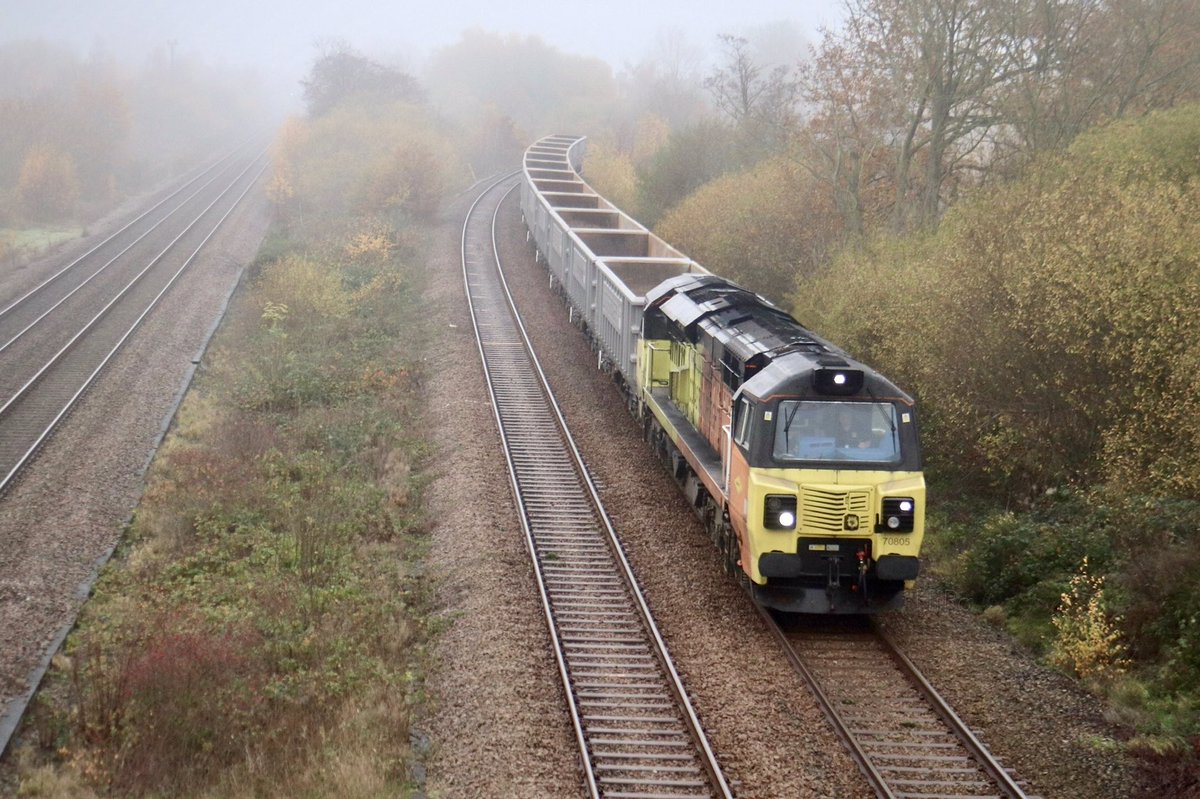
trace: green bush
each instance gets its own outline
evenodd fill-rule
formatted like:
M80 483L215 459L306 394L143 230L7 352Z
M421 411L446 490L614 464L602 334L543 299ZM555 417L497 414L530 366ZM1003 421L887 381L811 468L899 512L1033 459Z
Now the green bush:
M964 505L935 512L927 553L959 593L1007 624L1008 629L1033 648L1051 653L1069 668L1106 676L1115 703L1131 724L1147 734L1172 740L1200 734L1200 724L1188 711L1200 703L1200 501L1153 498L1097 490L1086 492L1059 491L1046 495L1023 512L983 512L976 523ZM1104 582L1104 599L1094 608L1089 603L1092 597L1073 589L1085 557L1088 575ZM1074 615L1063 608L1065 595L1071 595ZM1126 668L1129 676L1115 679Z
M1085 557L1097 569L1104 570L1115 558L1104 511L1093 506L1091 497L1073 492L1056 492L1027 513L995 512L983 515L982 520L951 528L946 537L963 550L955 562L955 581L960 592L977 604L987 606L1020 600L1020 604L1035 604L1047 615L1053 612L1063 588Z

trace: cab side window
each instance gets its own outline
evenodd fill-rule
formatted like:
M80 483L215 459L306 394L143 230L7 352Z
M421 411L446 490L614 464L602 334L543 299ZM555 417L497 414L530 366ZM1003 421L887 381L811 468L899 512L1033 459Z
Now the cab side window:
M748 444L752 411L750 403L744 396L739 401L736 414L734 441L742 448L746 448Z

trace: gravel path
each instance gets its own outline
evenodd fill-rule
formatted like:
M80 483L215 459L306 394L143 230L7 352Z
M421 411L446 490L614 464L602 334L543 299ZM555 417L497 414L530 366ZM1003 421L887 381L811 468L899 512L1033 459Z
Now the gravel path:
M75 592L87 579L97 560L110 552L141 493L144 468L195 356L243 266L254 258L269 223L269 211L260 189L248 195L240 210L228 222L107 369L6 496L0 499L0 709L27 688L27 677L61 626L73 619L81 600ZM80 240L0 282L8 297L22 285L30 285L83 250L87 243ZM94 239L107 235L129 214L124 210L91 227Z

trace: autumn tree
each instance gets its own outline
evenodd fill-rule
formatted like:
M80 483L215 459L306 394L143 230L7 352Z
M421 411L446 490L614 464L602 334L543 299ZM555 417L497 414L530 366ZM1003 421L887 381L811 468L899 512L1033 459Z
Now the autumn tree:
M798 132L794 150L797 162L825 187L841 215L845 231L858 238L887 216L895 198L885 188L890 185L892 125L885 84L879 83L865 56L827 35L826 42L815 59L804 66L800 74L804 100L809 110L809 119Z
M669 210L706 183L744 165L745 153L740 151L736 131L725 123L714 119L707 119L693 126L672 132L666 143L639 167L639 177L641 221L651 227Z
M446 183L446 174L442 149L427 136L418 136L411 133L377 161L364 177L358 201L359 211L363 213L399 211L421 220L430 220L439 209Z
M717 108L739 128L755 136L769 136L776 141L781 141L795 121L798 90L791 65L783 64L768 68L757 62L753 56L750 39L723 33L719 38L723 53L723 60L705 80L705 84Z
M1095 18L1099 31L1092 37L1100 48L1088 66L1092 82L1109 90L1108 109L1113 116L1171 106L1182 102L1200 99L1200 0L1110 0L1105 5L1106 13Z
M888 187L891 223L896 230L933 226L965 187L976 186L1029 161L1037 152L1065 146L1084 129L1110 117L1168 106L1200 95L1200 0L902 0L847 0L845 29L827 33L814 62L801 74L804 95L813 111L803 137L810 148L811 164L833 190L851 230L878 211L878 187ZM891 163L882 171L876 157L882 153ZM875 197L862 197L869 186Z
M671 126L667 119L654 113L645 113L637 122L629 152L632 163L637 166L644 166L666 145L670 138L672 130Z
M165 52L152 52L144 65L121 64L99 47L84 59L69 50L38 42L0 43L0 196L20 205L17 187L23 169L48 176L46 164L67 157L72 166L51 169L62 176L72 171L74 177L61 185L75 184L76 189L60 191L59 196L78 199L80 213L87 215L110 208L122 195L174 174L181 165L192 165L209 156L225 142L242 136L252 120L264 113L265 104L254 93L255 84L243 74L211 69L182 55L169 59ZM35 148L46 148L57 155L29 159Z
M807 279L817 273L827 259L830 249L840 243L842 230L838 214L817 182L790 159L777 157L711 181L670 211L656 227L656 233L713 271L735 281L783 305L797 285L797 276Z
M893 222L898 229L935 223L957 181L977 165L986 133L999 122L995 107L999 92L1010 77L1002 56L1009 48L1021 45L1005 27L1000 0L851 0L847 5L846 44L864 57L873 81L885 89L874 98L886 102L882 116L894 127Z
M304 101L310 116L320 116L327 113L340 103L352 98L368 99L373 102L419 102L422 98L422 91L414 78L399 70L382 65L361 55L344 43L333 43L315 61L307 78L302 81Z
M70 217L74 211L79 198L79 184L73 159L68 154L47 145L40 145L31 149L24 161L17 184L17 192L21 208L29 219L38 222L60 221Z
M596 191L619 208L635 218L639 216L637 174L630 156L620 150L610 142L603 139L589 141L585 157L583 176Z
M1123 489L1200 499L1200 385L1195 364L1200 362L1200 315L1184 310L1200 306L1200 197L1194 189L1200 169L1200 106L1194 105L1114 124L1076 139L1065 155L1044 156L1028 168L1023 180L975 197L951 210L938 230L900 239L870 239L864 248L842 254L821 277L798 284L796 314L816 329L881 368L919 396L924 412L923 432L935 471L961 487L990 489L1009 499L1023 499L1048 486L1109 481Z

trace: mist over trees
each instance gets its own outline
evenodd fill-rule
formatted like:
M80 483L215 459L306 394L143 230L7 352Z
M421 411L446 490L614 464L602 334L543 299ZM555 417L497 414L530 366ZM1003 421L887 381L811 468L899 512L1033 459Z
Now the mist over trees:
M397 69L380 64L356 52L346 43L338 42L327 46L314 63L308 76L301 81L303 97L308 114L313 117L320 116L330 111L339 104L352 99L385 104L390 102L415 103L423 100L423 94L415 78Z
M566 54L534 36L502 35L474 29L464 32L461 40L432 54L424 79L434 105L463 128L473 132L472 150L480 155L477 169L482 172L500 167L499 158L512 165L530 141L548 133L593 130L603 126L618 97L611 67L603 60Z
M301 82L308 113L291 117L284 123L273 146L274 173L267 190L280 220L295 237L319 240L331 234L329 226L357 215L364 225L376 224L380 230L401 229L415 221L428 222L436 215L448 185L465 180L466 167L446 129L446 124L430 105L424 88L414 76L377 62L342 42L325 46L315 58L309 73Z
M128 193L137 191L212 152L221 144L246 135L246 125L260 121L264 104L244 75L209 69L191 59L160 49L139 66L128 65L98 51L84 58L68 49L42 42L13 42L0 45L0 225L19 223L58 223L102 212Z
M859 230L881 216L898 231L935 226L946 207L971 188L1010 174L1039 152L1062 147L1087 128L1106 119L1195 99L1200 71L1200 9L1195 0L1049 0L1032 5L998 0L851 0L844 29L827 34L802 81L813 115L799 135L812 163L839 195L850 230Z
M883 231L902 233L935 228L948 208L972 191L1012 179L1040 153L1063 148L1082 132L1106 120L1171 106L1200 96L1200 7L1195 0L1047 0L1032 5L1008 0L848 0L843 27L826 32L809 56L782 63L773 60L771 42L786 38L786 25L725 34L706 48L713 60L707 68L694 66L703 60L673 57L687 48L665 49L624 73L640 80L621 82L623 110L615 126L599 128L637 172L636 213L653 225L705 182L754 169L761 160L788 157L815 180L801 201L835 204L841 223L827 227L824 250ZM666 141L650 154L633 155L642 145L640 118L652 114L668 123ZM709 266L742 274L754 269L752 264L715 261ZM781 301L790 287L778 286L768 294ZM652 97L662 112L639 104ZM671 102L671 98L690 98L695 104ZM672 60L689 68L668 68Z

